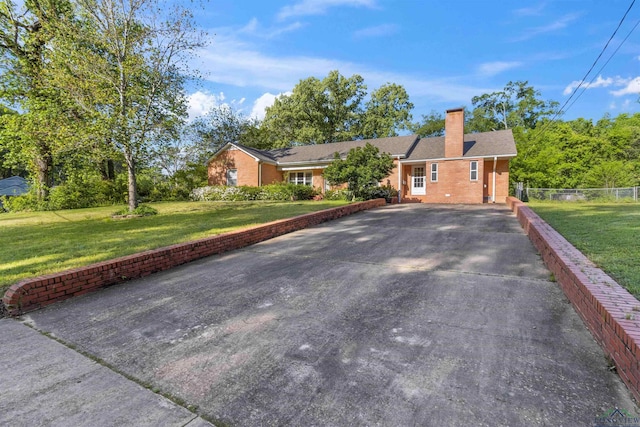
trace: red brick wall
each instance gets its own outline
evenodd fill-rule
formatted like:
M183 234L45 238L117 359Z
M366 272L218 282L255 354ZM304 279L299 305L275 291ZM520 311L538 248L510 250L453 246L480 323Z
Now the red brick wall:
M464 123L464 110L460 108L460 109L447 110L445 120L445 158L455 158L463 156Z
M364 202L352 204L272 222L242 230L223 234L191 242L166 247L95 264L85 267L25 280L11 286L2 299L10 315L18 315L60 301L132 279L141 277L201 258L237 249L281 235L364 210L386 205L384 198Z
M221 153L208 164L208 181L209 185L226 185L226 173L228 169L237 169L238 173L237 186L258 186L258 162L252 157L240 150L234 149L230 149Z
M403 199L408 202L413 201L428 203L452 203L479 204L483 203L483 190L484 162L480 159L466 159L462 160L444 160L438 161L438 182L431 182L431 162L426 162L426 195L413 195L411 192L411 177L412 165L405 165L403 173L403 180L407 181L404 186ZM470 181L469 165L471 160L478 160L478 181Z
M283 182L283 173L280 171L278 171L275 165L263 163L262 166L262 185L267 185L275 183Z
M509 194L509 160L498 160L496 163L496 194L495 203L503 203ZM484 159L484 184L485 182L484 194L487 198L486 200L490 203L493 192L493 175L494 159Z
M640 401L640 310L640 302L595 265L523 203L514 197L507 197L507 204L516 215L520 223L533 244L540 253L545 264L553 274L558 283L596 340L615 364L618 373L636 399Z

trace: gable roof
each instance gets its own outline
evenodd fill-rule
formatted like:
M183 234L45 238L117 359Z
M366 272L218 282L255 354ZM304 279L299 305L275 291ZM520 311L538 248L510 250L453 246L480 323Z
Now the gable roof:
M0 180L0 196L15 196L27 193L29 188L27 179L17 176L12 177Z
M514 157L517 153L515 143L511 129L479 133L465 134L464 136L463 157ZM445 159L445 137L422 138L417 145L407 157L406 161L412 161L438 159Z
M249 147L236 143L228 143L214 154L210 161L224 151L232 147L239 149L257 160L271 164L284 165L323 163L331 163L336 152L344 159L350 150L357 147L363 147L368 143L378 148L380 152L387 153L404 161L420 161L445 158L444 150L445 138L441 137L420 138L416 135L410 135L364 140L359 140L311 145L305 145L269 150L261 150ZM463 157L514 157L516 153L516 148L512 130L504 130L464 135Z
M231 148L239 149L255 159L268 163L276 164L275 159L270 156L268 151L256 149L251 147L248 147L238 143L230 143L232 142L226 144L215 152L209 159L207 163L211 162L215 158L221 153Z
M329 162L333 161L336 152L344 159L350 150L357 147L363 147L368 143L376 147L382 152L387 153L394 157L405 157L420 137L416 135L392 137L364 140L347 141L323 144L297 146L288 148L274 149L266 152L279 164Z

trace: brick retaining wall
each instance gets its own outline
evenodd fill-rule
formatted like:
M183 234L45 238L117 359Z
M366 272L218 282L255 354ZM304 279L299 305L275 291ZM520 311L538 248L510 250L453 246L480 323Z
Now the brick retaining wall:
M549 269L580 316L604 351L613 361L619 375L626 384L636 399L640 401L640 302L610 277L592 263L586 257L536 214L525 204L513 197L508 197L507 204L516 215L521 225L535 247L540 253L544 262Z
M194 241L147 251L71 270L25 280L11 286L4 295L2 301L10 315L17 315L43 307L50 304L128 280L142 277L208 256L237 249L288 233L368 209L386 205L385 199L376 199L298 216Z

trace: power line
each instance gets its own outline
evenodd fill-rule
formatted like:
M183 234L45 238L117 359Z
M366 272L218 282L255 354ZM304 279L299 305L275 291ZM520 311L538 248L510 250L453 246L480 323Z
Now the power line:
M596 72L594 76L588 84L584 86L580 93L568 107L564 111L568 111L596 79L604 69L611 60L617 53L622 46L627 40L630 36L640 24L640 20L639 20L618 46L616 49L607 60L600 69Z
M591 66L578 85L573 91L570 96L556 113L550 121L540 130L539 135L541 136L561 113L564 114L564 108L574 96L578 90L582 87L586 79L602 56L622 25L628 14L634 5L636 0L632 0L630 5L618 24L616 28L603 48Z

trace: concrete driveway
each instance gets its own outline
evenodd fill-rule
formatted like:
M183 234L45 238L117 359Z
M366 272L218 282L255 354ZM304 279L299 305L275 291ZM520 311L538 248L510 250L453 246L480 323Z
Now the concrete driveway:
M594 425L594 418L617 406L634 414L638 412L625 387L608 367L605 357L543 265L509 209L503 206L465 206L397 205L360 213L220 256L216 256L49 307L26 316L21 320L186 406L197 407L196 412L212 422L243 426L287 425L324 426L363 425L449 426Z

